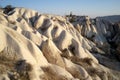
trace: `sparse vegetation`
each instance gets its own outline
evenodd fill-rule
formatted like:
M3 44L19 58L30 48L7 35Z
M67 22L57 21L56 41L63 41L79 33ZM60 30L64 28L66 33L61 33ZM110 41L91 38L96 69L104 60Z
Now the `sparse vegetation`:
M4 9L3 7L4 11L3 13L7 14L15 8L11 5L7 5Z
M74 17L70 17L69 21L72 23L75 22L75 18Z
M13 60L12 60L2 54L5 52L0 52L0 65L1 67L0 68L4 67L3 66L5 67L2 69L1 68L0 70L4 70L5 73L7 70L12 70L15 62L17 61ZM2 74L2 71L1 72Z
M9 23L15 25L17 23L14 21L10 21L9 19Z
M84 65L88 66L86 65L91 66L92 65L92 61L94 61L90 58L86 58L80 59L79 57L73 56L72 58L71 56L71 60L72 62L82 66L86 66Z
M32 70L32 66L28 63L25 62L25 60L17 60L19 61L11 59L10 59L7 57L3 56L3 53L5 52L1 52L0 55L0 74L8 74L8 76L10 79L11 80L19 80L17 79L22 80L29 80L29 77L28 72Z
M21 60L17 61L17 62L15 66L15 69L18 74L20 75L20 79L23 80L31 80L29 78L29 74L27 74L31 71L32 71L33 68L32 68L31 64L25 62L27 61L24 60Z
M90 76L94 78L96 75L100 77L100 78L104 80L105 77L106 79L105 74L106 73L102 70L97 68L92 67L92 61L94 61L90 58L86 58L80 59L80 58L73 56L75 57L71 57L71 60L72 62L81 66L84 67L84 68L88 73Z
M45 76L44 74L45 77L42 77L43 79L48 80L57 80L55 77L55 75L53 71L50 71L52 70L48 67L42 67L42 69L45 73ZM41 77L41 76L40 75L40 77Z

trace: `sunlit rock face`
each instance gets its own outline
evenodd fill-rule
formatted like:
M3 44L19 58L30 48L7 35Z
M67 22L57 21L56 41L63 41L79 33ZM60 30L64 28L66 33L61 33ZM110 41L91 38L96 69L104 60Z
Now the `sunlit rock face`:
M120 54L119 48L120 48L118 44L119 40L119 36L118 32L119 26L117 25L111 24L110 22L97 18L93 20L88 17L84 16L80 17L81 16L74 16L74 18L70 16L66 17L51 15L41 14L36 11L28 9L22 8L15 8L6 11L6 9L1 9L0 14L0 80L118 80L120 79L119 75L120 67L119 69L120 64L117 58L115 56ZM74 19L72 20L69 19Z

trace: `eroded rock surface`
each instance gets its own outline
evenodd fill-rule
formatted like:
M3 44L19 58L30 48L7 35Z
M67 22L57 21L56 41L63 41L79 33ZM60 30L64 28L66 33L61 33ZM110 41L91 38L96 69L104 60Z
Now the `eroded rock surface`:
M118 28L119 30L120 28L118 24L115 25L110 23L110 22L99 19L95 18L97 19L92 20L88 17L80 17L78 16L74 17L75 20L69 20L73 18L68 17L67 16L67 20L66 17L57 16L53 15L47 15L41 14L36 11L28 9L22 8L15 8L6 13L2 13L6 10L5 9L1 10L0 13L0 80L119 80L120 78L120 69L119 65L120 65L119 59L116 59L116 55L120 55L120 43L118 46L119 38Z

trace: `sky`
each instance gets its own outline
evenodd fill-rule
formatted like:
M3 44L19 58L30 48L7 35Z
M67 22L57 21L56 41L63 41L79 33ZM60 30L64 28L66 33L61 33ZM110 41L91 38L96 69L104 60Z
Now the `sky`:
M41 13L53 14L60 15L65 15L70 14L71 11L73 13L71 14L82 15L87 15L91 17L101 16L112 15L120 15L120 0L0 0L0 6L5 7L3 6L10 5L11 5L15 7L23 7L36 10Z

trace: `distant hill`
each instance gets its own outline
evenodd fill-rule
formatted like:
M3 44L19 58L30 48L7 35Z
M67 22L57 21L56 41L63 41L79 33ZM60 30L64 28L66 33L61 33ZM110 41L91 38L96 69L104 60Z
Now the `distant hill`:
M109 16L105 16L99 17L96 18L100 18L111 22L111 23L115 23L120 21L120 15L113 15Z

